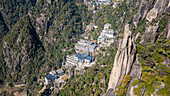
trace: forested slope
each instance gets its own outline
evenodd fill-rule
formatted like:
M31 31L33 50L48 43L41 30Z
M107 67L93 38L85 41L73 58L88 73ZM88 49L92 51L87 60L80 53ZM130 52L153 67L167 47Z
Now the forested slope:
M1 26L0 33L0 38L1 42L0 46L0 79L2 87L6 85L13 86L17 82L26 82L26 87L21 90L27 90L28 94L37 94L38 80L45 76L49 71L53 69L57 69L61 67L62 62L64 62L66 55L70 54L70 52L74 53L73 47L73 43L77 41L83 31L87 23L89 23L91 14L87 12L87 7L83 5L81 0L58 0L54 1L54 0L50 3L45 0L1 0L0 5L0 28ZM3 89L4 94L13 94L12 88L7 90ZM63 51L64 48L67 51Z

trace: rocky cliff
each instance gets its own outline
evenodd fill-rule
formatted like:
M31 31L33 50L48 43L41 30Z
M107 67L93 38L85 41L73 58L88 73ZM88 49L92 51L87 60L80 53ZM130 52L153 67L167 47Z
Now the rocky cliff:
M145 32L143 33L138 32L135 34L131 31L129 29L129 24L126 24L124 28L124 31L123 40L119 39L119 45L118 50L115 57L114 63L110 76L110 78L107 91L106 96L112 96L116 95L115 91L121 90L117 88L119 87L117 86L121 85L123 78L126 75L130 75L131 77L132 78L136 77L140 79L141 77L142 72L142 68L141 64L138 60L138 52L136 52L136 46L140 44L144 45L144 46L149 43L146 42L150 42L155 43L155 42L160 36L158 35L163 34L167 38L169 38L169 27L168 27L170 23L169 22L169 18L165 18L168 16L163 15L163 13L167 14L170 10L169 11L170 4L169 0L141 0L139 3L138 13L133 15L133 23L135 27L135 28L139 28L137 27L142 25L140 25L141 20L146 21L145 23L144 21L143 27ZM138 88L137 84L136 86L132 86L132 83L138 79L132 79L131 82L129 82L129 85L126 96L134 96L133 89ZM126 0L129 2L127 3L132 3L131 0ZM162 22L162 20L167 20L167 23L166 21ZM144 92L145 89L142 89L142 92ZM141 42L136 41L137 39ZM132 29L135 30L137 30L136 29ZM144 93L140 93L143 94L145 94Z
M123 40L120 40L119 45L119 47L115 57L113 69L112 69L109 82L108 87L108 89L107 96L111 96L115 94L113 93L109 93L114 90L120 85L124 75L129 75L131 71L133 65L136 60L136 46L134 42L134 38L131 35L131 31L129 29L129 24L126 24L124 30ZM136 77L135 75L134 77Z

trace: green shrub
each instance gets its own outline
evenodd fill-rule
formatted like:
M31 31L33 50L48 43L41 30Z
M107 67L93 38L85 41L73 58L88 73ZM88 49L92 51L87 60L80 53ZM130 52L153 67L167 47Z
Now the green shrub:
M133 87L137 84L141 83L140 82L139 78L138 80L135 80L132 84Z
M138 53L142 52L145 48L141 45L137 45L137 51Z
M163 60L161 57L161 56L158 52L154 51L151 55L152 58L158 63L162 62Z

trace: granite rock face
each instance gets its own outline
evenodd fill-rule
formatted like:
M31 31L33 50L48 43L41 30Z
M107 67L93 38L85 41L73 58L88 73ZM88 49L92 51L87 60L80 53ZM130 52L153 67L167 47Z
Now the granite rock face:
M169 40L170 38L170 17L168 20L168 23L165 29L164 36L168 38Z
M146 28L145 32L146 33L142 35L141 38L142 41L140 43L144 45L146 44L149 38L150 38L152 43L154 43L156 38L157 30L159 26L157 25L158 26L154 26L150 25L150 26Z
M141 0L141 4L140 2L138 13L136 15L135 14L133 18L133 22L135 25L136 27L140 20L147 18L145 19L148 20L150 22L154 19L158 17L158 15L164 12L169 12L170 10L169 11L170 7L170 3L169 0L152 0L149 2L146 0Z
M151 22L153 20L151 19L155 19L157 17L158 13L158 9L156 8L152 8L154 9L151 9L147 15L146 19Z
M113 91L115 90L117 86L119 86L122 80L124 75L129 75L133 64L136 59L136 51L133 51L136 49L136 45L134 44L134 40L131 36L131 31L129 29L129 24L126 24L125 27L124 31L124 35L123 40L120 40L119 45L119 47L115 57L113 69L112 69L109 82L108 86L108 90L106 94L106 96L113 96L115 95Z
M133 89L137 87L135 85L133 88L132 83L138 79L135 78L133 79L132 79L129 85L126 96L137 96L133 93Z
M133 22L136 28L138 27L138 23L142 20L143 20L147 21L145 22L146 26L145 25L144 33L140 32L133 36L130 34L132 34L130 30L129 29L129 24L126 24L124 28L124 30L123 41L122 39L116 40L119 41L118 50L115 57L114 64L114 65L111 72L108 87L106 94L106 96L115 96L116 94L114 91L118 90L118 86L121 85L121 82L123 78L125 75L130 75L132 79L133 78L130 82L128 89L126 93L127 96L135 96L133 92L133 89L138 87L138 85L132 86L132 83L139 78L140 80L142 72L142 67L139 61L138 62L138 57L136 51L136 44L134 43L140 36L140 42L142 45L146 45L147 42L151 42L154 43L158 37L158 33L160 26L160 21L162 17L161 17L164 12L166 13L170 11L169 9L170 7L170 1L168 0L140 0L139 6L138 13L133 16ZM168 20L168 24L167 24L163 34L165 37L170 38L170 30L169 22L170 20ZM168 58L163 64L168 64L169 60ZM141 89L142 93L143 95L145 91L145 88ZM127 3L131 2L131 0L127 0ZM158 20L157 21L157 22L154 21Z
M167 8L169 5L169 0L156 0L156 3L154 4L154 8L151 9L147 15L146 19L151 22L153 18L154 19L157 18L158 14L159 14L166 11L165 8Z

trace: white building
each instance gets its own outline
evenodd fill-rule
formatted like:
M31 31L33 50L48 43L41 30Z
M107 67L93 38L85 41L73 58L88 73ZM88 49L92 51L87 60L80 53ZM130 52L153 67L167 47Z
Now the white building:
M107 23L104 25L104 29L110 29L111 28L111 24L110 23Z
M102 31L101 36L106 36L108 38L113 38L114 37L114 33L113 29L105 29L103 30Z
M90 64L91 60L89 59L93 57L91 56L90 56L86 53L82 53L84 54L75 54L65 59L67 60L66 63L66 67L73 67L71 66L81 67L82 65L85 61L85 60L89 62Z
M110 39L114 39L114 33L113 29L109 29L111 28L111 24L108 23L104 25L104 28L101 33L99 37L98 36L98 41L96 42L101 43L99 42L103 43L102 42L106 44L107 44L107 42L105 42L109 40L109 44L108 45L110 44L110 40L113 41Z
M93 42L86 40L80 39L78 42L78 44L85 45L91 45Z
M96 0L96 3L108 5L111 1L112 0Z
M57 75L57 74L55 70L48 73L52 75L55 76Z
M77 66L78 61L75 59L75 54L67 58L66 59L66 65L64 66L68 67L71 66L69 67L73 66Z
M110 2L110 0L97 0L100 2Z
M79 39L81 40L77 42L79 43L75 44L75 49L77 54L78 53L83 52L83 53L94 52L94 51L97 46L94 44L93 43L93 42L87 40Z
M59 76L63 76L64 74L64 70L63 69L60 69L56 70L57 75Z

